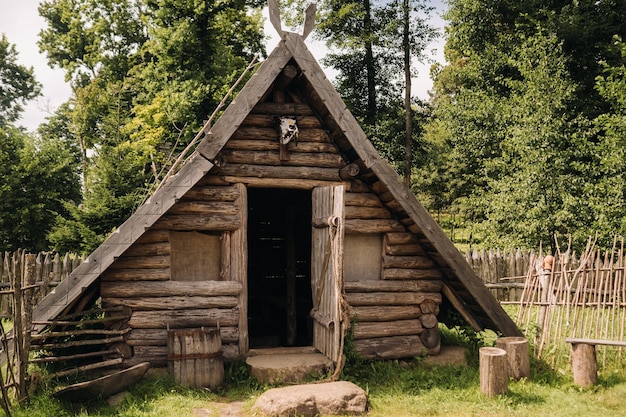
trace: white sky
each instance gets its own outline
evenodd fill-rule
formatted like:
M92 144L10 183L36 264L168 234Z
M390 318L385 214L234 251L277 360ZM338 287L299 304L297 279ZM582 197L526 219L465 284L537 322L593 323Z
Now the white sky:
M15 45L18 53L18 62L27 67L33 67L36 79L43 86L42 91L43 95L27 104L18 124L32 131L70 97L71 91L69 86L64 80L64 73L59 69L53 69L48 66L46 55L40 53L37 44L38 34L44 25L44 20L38 14L38 6L41 0L0 0L0 32L6 35L10 43ZM429 76L430 63L416 66L418 76L413 81L413 94L422 99L428 98L428 90L433 86ZM325 55L326 49L322 43L312 41L314 35L310 35L306 42L314 56L319 60ZM433 14L431 24L439 28L443 28L443 21L440 15L443 0L431 0L432 5L438 10ZM266 34L270 37L266 46L268 53L276 46L278 39L275 31L268 21L266 25ZM439 39L430 49L436 48L437 52L432 58L437 61L443 62L443 39ZM323 68L331 80L334 74L328 68Z

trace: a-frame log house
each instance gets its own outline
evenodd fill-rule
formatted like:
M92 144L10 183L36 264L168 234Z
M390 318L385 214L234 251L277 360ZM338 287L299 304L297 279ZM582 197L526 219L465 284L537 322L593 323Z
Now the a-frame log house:
M177 174L172 177L71 274L72 275L36 306L34 323L43 323L84 308L99 298L103 306L122 305L129 310L124 343L132 348L127 362L149 361L156 366L167 362L167 329L219 327L226 359L246 355L251 348L286 346L312 346L336 362L341 352L341 332L353 321L355 350L368 359L410 357L426 352L435 354L439 351L438 315L452 308L476 329L490 328L512 337L522 335L448 238L391 167L378 154L305 45L302 35L280 31L282 40L213 126L205 128L202 142ZM291 124L282 134L278 124L291 118ZM296 128L298 137L284 143Z

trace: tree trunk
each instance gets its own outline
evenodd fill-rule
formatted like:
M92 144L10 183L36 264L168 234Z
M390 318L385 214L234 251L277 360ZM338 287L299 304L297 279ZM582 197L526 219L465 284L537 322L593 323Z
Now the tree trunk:
M407 186L410 186L412 163L412 120L411 97L411 70L410 39L409 35L410 27L410 9L409 0L403 0L403 42L404 62L405 84L405 98L404 102L405 112L405 169L404 180Z
M365 42L365 60L367 75L367 105L366 120L368 124L373 124L375 121L377 111L376 94L376 74L371 36L373 32L371 18L371 5L370 0L365 0L364 3L365 14L364 21L364 31L367 38Z

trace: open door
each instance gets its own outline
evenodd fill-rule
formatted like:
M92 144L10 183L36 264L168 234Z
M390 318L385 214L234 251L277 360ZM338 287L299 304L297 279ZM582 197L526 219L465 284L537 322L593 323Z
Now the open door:
M332 360L337 362L341 355L340 337L341 333L341 319L340 296L343 283L342 262L343 247L344 193L344 185L313 188L312 199L312 241L311 264L311 281L313 301L313 308L311 312L313 319L313 346Z

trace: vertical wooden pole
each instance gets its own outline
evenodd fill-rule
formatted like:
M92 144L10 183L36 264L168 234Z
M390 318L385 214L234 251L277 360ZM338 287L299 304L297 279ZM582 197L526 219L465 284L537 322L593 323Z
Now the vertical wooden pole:
M239 354L243 355L247 354L249 349L248 314L248 272L247 268L248 258L248 245L247 241L248 219L248 209L247 190L245 184L235 184L239 192L239 196L236 202L239 212L241 227L234 231L231 236L231 272L233 280L241 283L242 287L241 293L238 297L239 316Z
M503 349L507 352L507 359L509 367L509 376L515 380L519 380L523 378L530 378L530 362L528 342L524 337L501 337L496 340L496 347Z
M507 354L505 350L493 347L483 347L479 349L480 391L488 397L492 397L506 393L508 389L508 369Z

